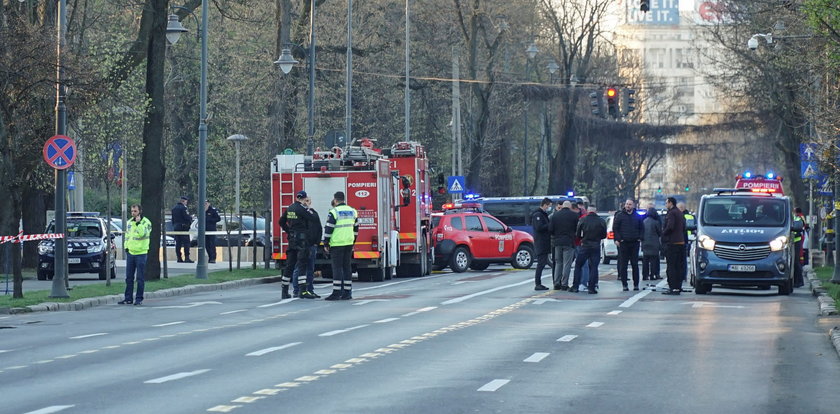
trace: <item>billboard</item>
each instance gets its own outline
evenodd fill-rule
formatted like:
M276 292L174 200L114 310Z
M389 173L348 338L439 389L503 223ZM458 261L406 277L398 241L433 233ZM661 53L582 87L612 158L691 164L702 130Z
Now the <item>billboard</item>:
M640 12L638 1L625 1L625 15L626 23L632 25L680 25L680 13L679 0L650 0L650 10L647 12Z

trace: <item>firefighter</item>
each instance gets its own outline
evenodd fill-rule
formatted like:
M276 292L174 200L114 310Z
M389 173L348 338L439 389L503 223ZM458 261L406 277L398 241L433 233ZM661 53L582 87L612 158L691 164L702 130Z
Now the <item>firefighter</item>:
M793 221L801 221L803 224L803 230L799 232L795 232L793 240L794 242L794 250L795 254L794 259L794 287L803 287L804 284L802 256L803 242L803 235L809 228L801 208L797 206L794 210L794 214Z
M346 199L344 192L339 191L334 194L335 207L330 210L324 230L324 238L323 242L325 250L329 253L332 261L333 283L333 292L324 300L352 300L352 274L351 261L353 246L358 235L358 214L356 210L345 203Z
M289 292L289 285L293 274L296 269L299 275L306 275L306 272L310 250L309 236L310 232L309 227L313 219L311 214L303 203L307 196L306 191L299 191L296 195L296 201L289 206L279 220L280 227L287 233L288 243L286 265L281 279L282 289L282 299L292 298ZM313 294L307 291L305 286L306 278L301 278L298 282L301 298L315 298Z

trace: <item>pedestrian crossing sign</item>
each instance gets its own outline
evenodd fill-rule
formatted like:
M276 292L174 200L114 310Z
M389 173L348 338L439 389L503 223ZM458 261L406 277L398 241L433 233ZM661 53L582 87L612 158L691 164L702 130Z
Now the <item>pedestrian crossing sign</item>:
M448 176L448 183L447 188L449 193L463 193L465 188L465 176Z

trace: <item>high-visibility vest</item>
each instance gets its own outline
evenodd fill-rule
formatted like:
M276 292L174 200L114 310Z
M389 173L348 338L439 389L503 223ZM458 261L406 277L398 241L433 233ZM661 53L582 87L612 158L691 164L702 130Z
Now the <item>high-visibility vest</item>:
M329 240L329 246L344 246L353 245L355 240L354 227L358 214L355 209L345 204L332 208L329 213L335 221L335 225Z
M125 236L124 246L131 255L138 255L147 254L149 249L151 228L151 222L144 216L138 224L133 218L128 221Z
M796 232L794 236L794 242L797 243L802 239L802 237L801 232ZM795 221L804 221L802 217L797 215L795 215L793 219Z

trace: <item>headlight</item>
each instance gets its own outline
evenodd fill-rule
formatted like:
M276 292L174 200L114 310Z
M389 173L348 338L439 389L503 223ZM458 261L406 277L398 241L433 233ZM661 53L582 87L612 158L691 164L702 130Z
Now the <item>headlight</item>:
M52 254L54 250L54 246L49 244L41 244L39 245L38 246L38 253L39 255L43 255Z
M87 253L96 253L101 252L104 248L105 244L104 243L100 243L100 244L93 245L88 247L87 251L89 252Z
M706 235L701 235L698 239L698 245L702 248L706 250L713 251L716 243L715 240L710 237Z
M787 242L788 240L786 236L780 236L770 242L770 247L771 251L780 251L786 248L787 246Z

